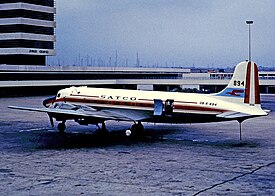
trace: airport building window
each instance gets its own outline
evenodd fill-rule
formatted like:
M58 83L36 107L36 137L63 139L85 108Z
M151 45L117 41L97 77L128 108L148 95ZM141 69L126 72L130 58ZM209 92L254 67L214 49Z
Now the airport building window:
M44 6L48 6L53 7L54 5L54 0L1 0L0 3L0 4L9 3L26 3L40 5Z
M50 27L42 27L38 26L28 25L16 24L18 25L0 25L0 33L30 33L39 34L50 35L54 35L54 28Z
M0 64L5 64L22 65L45 65L46 61L46 57L41 55L4 55L2 56L1 54L0 59ZM24 79L26 77L21 75L23 74L11 74L13 75L11 80L13 80L16 78L20 80ZM8 79L5 77L3 77L3 79ZM26 76L27 79L30 76ZM2 76L1 78L0 80L2 80ZM36 79L38 79L37 77Z
M42 41L26 40L22 40L18 39L20 40L1 40L0 43L0 48L31 48L48 49L54 49L54 45L53 42L46 41Z
M43 20L54 21L54 14L52 13L47 13L35 11L19 9L14 9L16 10L0 10L0 18L15 18L19 17L35 19Z

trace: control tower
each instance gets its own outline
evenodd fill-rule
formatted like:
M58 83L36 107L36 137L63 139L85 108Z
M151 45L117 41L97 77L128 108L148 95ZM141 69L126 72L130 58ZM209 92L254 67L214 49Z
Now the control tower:
M0 3L0 64L11 65L46 65L46 56L50 56L55 55L55 44L56 40L55 31L56 24L55 19L56 10L55 5L55 0L1 0Z

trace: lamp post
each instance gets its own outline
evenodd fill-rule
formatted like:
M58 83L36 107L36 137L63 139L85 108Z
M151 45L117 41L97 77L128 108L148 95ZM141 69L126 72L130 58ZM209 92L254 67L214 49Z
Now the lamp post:
M251 27L250 27L253 23L253 21L246 21L246 24L248 24L249 30L249 63L251 60Z

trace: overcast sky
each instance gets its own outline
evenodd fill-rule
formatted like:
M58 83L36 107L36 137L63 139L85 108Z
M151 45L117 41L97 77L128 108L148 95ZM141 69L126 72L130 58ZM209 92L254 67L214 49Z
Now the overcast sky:
M275 58L275 0L270 0L56 0L57 13L56 17L57 25L56 31L57 39L56 45L57 57L47 59L49 64L81 64L86 65L89 58L89 64L96 64L115 65L117 50L117 65L126 66L134 66L137 62L137 52L141 66L155 65L162 66L190 66L205 67L210 66L218 67L231 66L248 58L248 27L244 21L253 19L252 32L252 60L263 66L273 66Z

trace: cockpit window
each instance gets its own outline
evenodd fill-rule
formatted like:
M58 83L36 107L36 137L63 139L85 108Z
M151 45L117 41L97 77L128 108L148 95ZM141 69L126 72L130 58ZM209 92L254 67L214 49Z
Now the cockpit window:
M60 98L61 94L59 93L58 92L57 97Z

